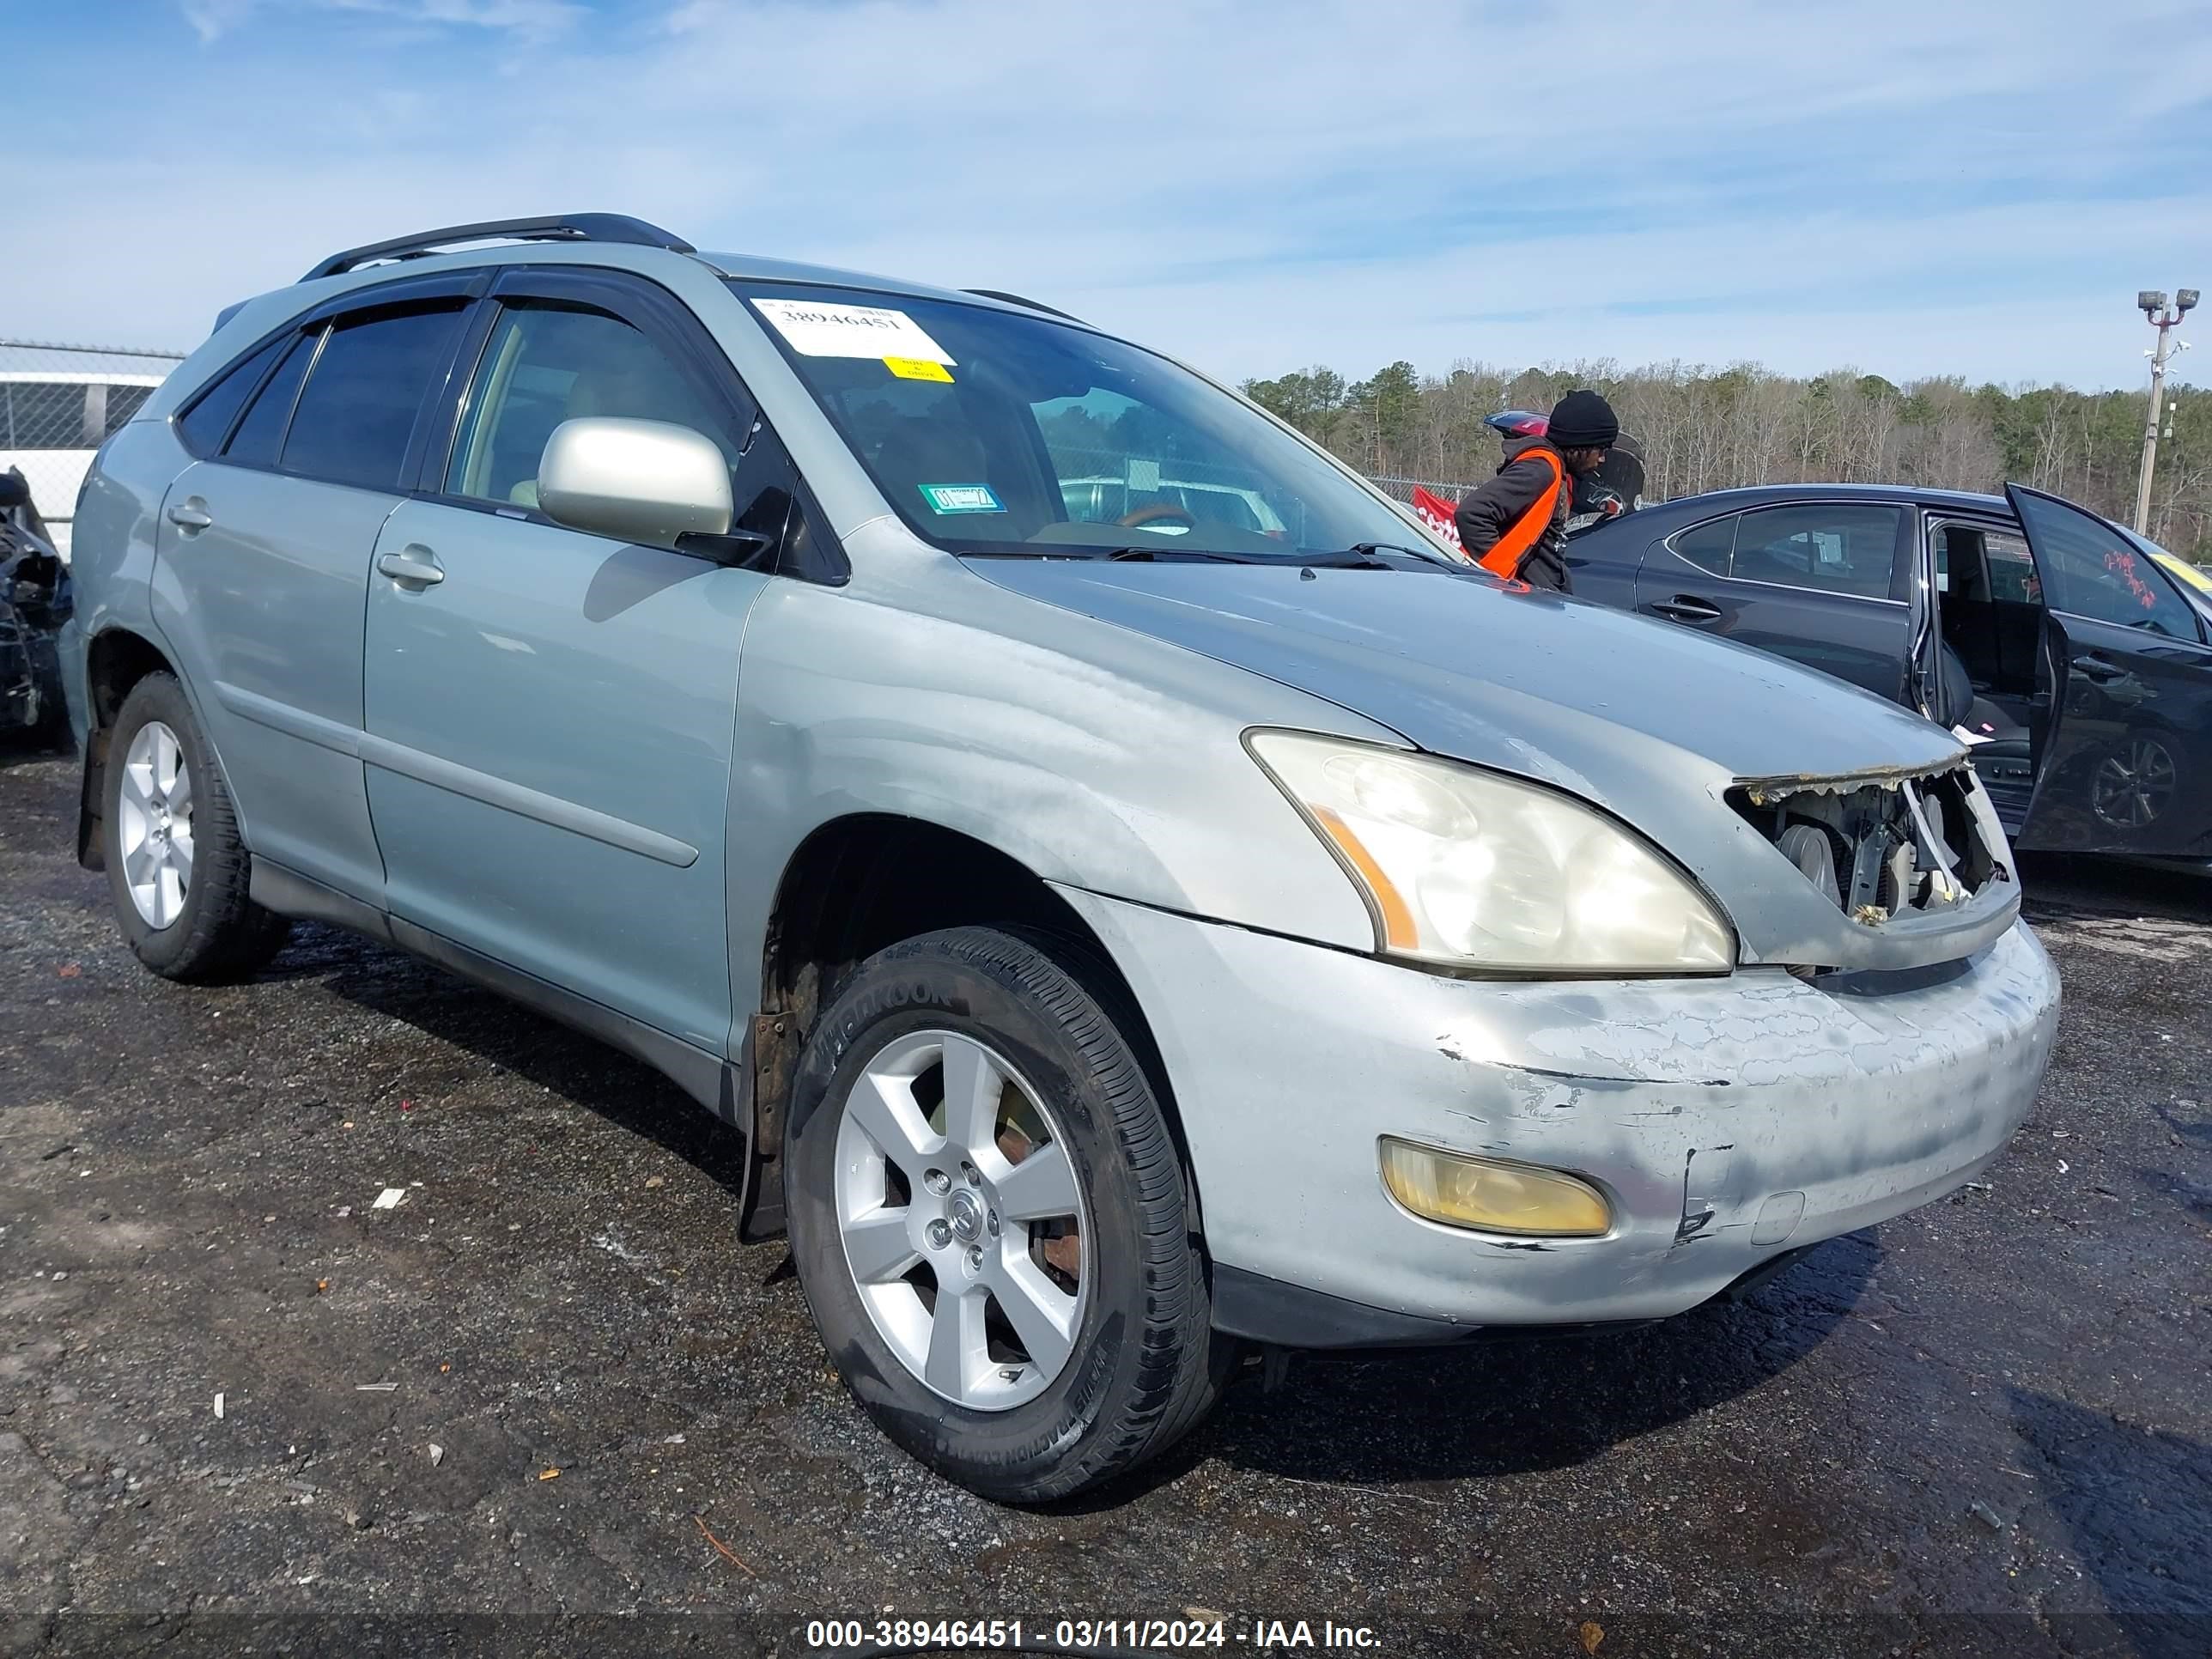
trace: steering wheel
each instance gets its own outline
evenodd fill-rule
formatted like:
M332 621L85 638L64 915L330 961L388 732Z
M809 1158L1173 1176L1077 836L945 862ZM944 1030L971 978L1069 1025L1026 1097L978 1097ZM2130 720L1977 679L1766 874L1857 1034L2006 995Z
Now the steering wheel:
M1121 527L1139 527L1165 520L1178 521L1186 527L1194 527L1196 520L1194 514L1187 508L1174 502L1163 501L1149 504L1126 514L1116 521Z

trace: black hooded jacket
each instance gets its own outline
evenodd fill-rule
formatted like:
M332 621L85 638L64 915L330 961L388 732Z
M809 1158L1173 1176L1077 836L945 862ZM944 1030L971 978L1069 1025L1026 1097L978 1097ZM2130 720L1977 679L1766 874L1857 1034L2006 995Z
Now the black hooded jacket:
M1467 556L1478 561L1543 500L1551 485L1552 470L1540 461L1522 459L1539 449L1559 455L1545 437L1526 437L1510 442L1495 477L1465 495L1454 518ZM1515 574L1533 586L1564 592L1571 591L1565 560L1565 522L1571 513L1576 477L1560 458L1562 487L1556 497L1551 520L1522 557Z

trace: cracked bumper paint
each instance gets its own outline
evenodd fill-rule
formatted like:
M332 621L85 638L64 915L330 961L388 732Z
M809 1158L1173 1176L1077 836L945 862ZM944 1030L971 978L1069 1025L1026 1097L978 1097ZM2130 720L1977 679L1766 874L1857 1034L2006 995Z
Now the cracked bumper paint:
M2023 924L1972 958L1940 968L1802 981L1778 970L1748 969L1725 979L1539 983L1456 981L1349 954L1065 891L1115 956L1150 1018L1186 1130L1209 1249L1217 1263L1397 1316L1468 1327L1652 1319L1694 1307L1773 1255L1899 1215L1969 1181L1996 1157L2031 1109L2056 1031L2059 985L2046 954ZM1535 1242L1447 1229L1401 1210L1381 1185L1376 1142L1383 1134L1577 1172L1601 1186L1613 1205L1614 1227L1604 1238Z

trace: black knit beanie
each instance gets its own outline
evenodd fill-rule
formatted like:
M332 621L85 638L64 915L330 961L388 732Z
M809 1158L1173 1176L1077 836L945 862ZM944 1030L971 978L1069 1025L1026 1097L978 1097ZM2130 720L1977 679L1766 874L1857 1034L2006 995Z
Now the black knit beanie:
M1619 438L1619 422L1611 407L1601 395L1591 390L1575 390L1557 402L1549 416L1547 435L1553 446L1563 450L1583 448L1610 448Z

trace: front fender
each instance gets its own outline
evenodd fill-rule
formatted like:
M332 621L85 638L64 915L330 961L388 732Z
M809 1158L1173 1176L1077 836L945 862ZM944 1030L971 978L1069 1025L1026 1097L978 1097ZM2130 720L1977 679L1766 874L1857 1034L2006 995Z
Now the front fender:
M911 578L830 588L794 582L773 583L749 620L744 647L732 788L729 884L733 982L756 984L781 872L807 836L829 821L862 812L897 815L956 831L997 849L1045 880L1160 908L1348 949L1371 950L1373 927L1364 902L1327 849L1244 750L1241 735L1253 725L1294 726L1383 743L1401 742L1388 730L1322 700L1164 642L1016 595L970 575L950 556L931 551Z

